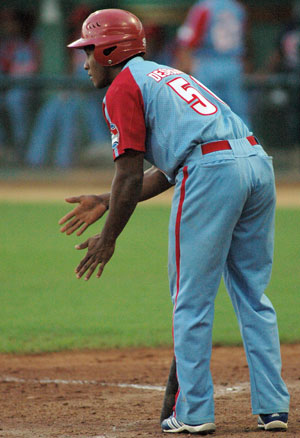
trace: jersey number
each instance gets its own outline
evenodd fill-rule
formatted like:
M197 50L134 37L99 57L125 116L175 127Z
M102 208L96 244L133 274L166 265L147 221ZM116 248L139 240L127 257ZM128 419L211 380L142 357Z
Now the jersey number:
M208 100L202 95L200 91L193 87L188 81L181 77L178 77L166 83L186 102L187 102L194 111L201 115L211 115L217 112L217 107ZM201 87L201 83L197 81L197 82Z

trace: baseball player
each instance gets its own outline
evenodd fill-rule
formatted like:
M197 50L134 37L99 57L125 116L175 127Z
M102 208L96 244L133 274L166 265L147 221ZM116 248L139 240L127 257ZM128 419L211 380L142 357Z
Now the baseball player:
M247 95L243 85L245 45L246 15L244 8L238 0L201 0L196 2L190 10L185 21L179 29L177 34L178 56L177 60L179 68L184 68L203 82L219 96L228 103L231 107L242 119L248 123Z
M171 296L174 308L173 315L174 352L178 382L175 406L170 417L161 422L163 432L211 433L215 431L213 388L210 366L214 304L222 273L238 319L250 371L252 406L253 414L258 414L258 427L268 430L286 430L289 406L289 394L281 376L280 348L275 311L264 292L269 281L272 266L275 200L274 178L271 159L241 119L217 96L196 78L176 69L142 59L146 49L143 26L137 17L126 11L117 9L105 9L92 13L82 25L82 38L70 44L71 48L84 49L87 55L84 67L96 88L109 86L103 104L104 115L111 132L115 172L110 193L70 198L66 201L80 204L60 220L61 231L70 234L76 230L79 235L108 210L108 214L102 232L75 247L88 250L76 269L77 277L88 280L94 272L100 277L106 264L113 255L118 237L124 228L138 203L175 186L169 225L169 275ZM147 160L154 165L144 173L143 160Z

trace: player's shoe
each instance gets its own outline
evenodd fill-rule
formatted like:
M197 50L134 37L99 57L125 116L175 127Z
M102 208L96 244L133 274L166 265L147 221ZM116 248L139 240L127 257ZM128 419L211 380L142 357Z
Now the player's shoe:
M191 433L195 433L204 435L213 433L216 429L216 427L214 423L206 423L198 425L188 425L175 418L172 414L170 417L162 421L161 425L162 429L163 432L172 433L177 433L186 431L187 432Z
M260 414L258 418L258 428L263 429L269 431L278 431L282 430L283 431L287 430L288 426L288 413L275 413L271 414Z

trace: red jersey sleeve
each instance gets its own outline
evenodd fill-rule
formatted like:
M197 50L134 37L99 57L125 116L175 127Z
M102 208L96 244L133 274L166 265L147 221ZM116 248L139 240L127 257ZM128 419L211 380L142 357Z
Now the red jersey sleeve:
M144 113L144 104L141 91L137 84L128 67L118 75L109 88L106 94L103 107L104 116L111 132L113 152L114 159L123 154L128 149L132 149L138 151L145 152L146 131Z
M179 29L177 41L179 46L183 47L194 48L201 45L203 39L205 35L207 29L210 16L210 10L204 6L195 5L189 12L185 22Z

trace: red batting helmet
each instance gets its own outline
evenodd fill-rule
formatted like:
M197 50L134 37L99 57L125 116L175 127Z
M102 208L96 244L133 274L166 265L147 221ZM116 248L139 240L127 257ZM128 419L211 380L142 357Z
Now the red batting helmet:
M141 53L145 53L146 47L145 33L141 21L134 15L127 11L119 9L104 9L92 13L84 22L82 26L82 31L81 38L68 45L68 47L82 49L87 46L92 45L95 47L94 52L94 56L97 62L103 66L112 66L118 64L134 55Z

